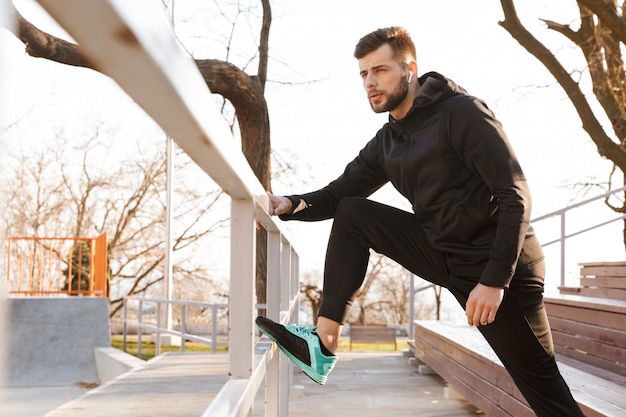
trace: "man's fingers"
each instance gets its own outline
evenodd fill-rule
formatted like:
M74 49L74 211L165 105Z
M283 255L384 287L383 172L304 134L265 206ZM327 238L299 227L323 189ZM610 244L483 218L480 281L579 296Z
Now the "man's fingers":
M468 303L466 307L466 313L468 325L473 326L474 324L473 325L474 319L473 321L474 311L474 305Z

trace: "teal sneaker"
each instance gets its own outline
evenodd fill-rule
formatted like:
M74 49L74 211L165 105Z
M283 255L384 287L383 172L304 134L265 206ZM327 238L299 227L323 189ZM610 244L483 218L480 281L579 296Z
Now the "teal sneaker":
M264 317L259 316L256 320L257 327L273 341L276 342L278 346L285 354L300 369L315 382L321 385L325 383L328 375L332 370L337 360L337 356L333 355L327 355L322 352L321 340L315 332L316 327L308 328L291 324L286 326L282 325Z

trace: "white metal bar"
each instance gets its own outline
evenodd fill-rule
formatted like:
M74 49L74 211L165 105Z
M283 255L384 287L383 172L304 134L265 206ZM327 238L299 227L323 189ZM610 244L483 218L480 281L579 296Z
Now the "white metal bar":
M267 245L267 294L266 311L267 317L273 320L278 321L280 317L280 266L281 238L280 233L274 232L268 232ZM272 361L268 363L267 369L265 395L265 413L266 417L276 417L280 415L279 390L280 392L279 354Z
M166 197L165 212L166 232L164 266L164 286L163 297L168 300L171 300L173 296L173 237L173 211L172 207L173 187L173 166L174 162L173 147L173 141L171 137L166 136ZM172 303L167 303L165 313L165 327L169 330L173 329L172 316Z
M281 235L277 232L268 232L267 247L267 301L266 303L267 317L273 320L278 321L280 318L280 288L281 258Z
M230 275L229 320L229 362L230 374L232 378L245 378L251 375L253 364L253 355L255 331L253 322L254 314L256 232L255 225L255 212L252 200L236 200L231 200Z
M289 310L291 295L291 276L292 278L291 269L291 248L288 241L283 241L282 243L283 247L281 253L281 270L280 275L281 297L280 304L281 312L285 312ZM285 318L282 316L281 320Z

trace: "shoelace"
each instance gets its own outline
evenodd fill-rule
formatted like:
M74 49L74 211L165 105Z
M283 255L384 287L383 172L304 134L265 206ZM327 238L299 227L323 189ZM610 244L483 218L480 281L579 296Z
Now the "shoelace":
M286 329L295 334L304 338L311 335L315 330L316 330L317 326L310 328L303 326L298 326L294 324L290 324L285 326Z

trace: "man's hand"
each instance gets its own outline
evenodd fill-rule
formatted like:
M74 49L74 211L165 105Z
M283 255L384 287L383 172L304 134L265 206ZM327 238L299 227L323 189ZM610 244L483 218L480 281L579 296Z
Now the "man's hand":
M503 288L486 286L479 283L470 293L466 305L466 315L470 326L486 325L492 323L495 319L497 311L503 298L504 290Z
M288 213L291 213L292 209L292 203L287 197L268 194L269 198L269 215L280 215Z

